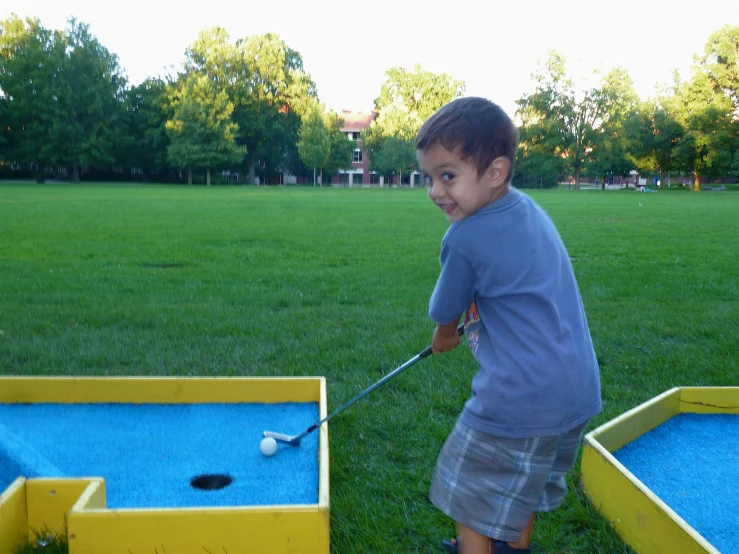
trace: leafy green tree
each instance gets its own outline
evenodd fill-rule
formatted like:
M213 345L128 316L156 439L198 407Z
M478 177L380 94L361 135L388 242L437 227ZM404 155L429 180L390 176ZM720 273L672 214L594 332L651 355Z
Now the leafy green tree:
M309 112L299 131L299 141L297 145L300 156L304 164L313 168L313 185L316 186L316 168L323 169L328 163L331 152L331 138L328 130L325 125L324 118L317 106Z
M384 175L395 173L398 175L398 186L401 186L403 172L412 171L416 168L416 153L414 143L410 140L406 140L392 136L384 140L381 147L375 153L370 160L370 166L372 170Z
M424 121L441 107L464 94L465 82L456 80L447 74L436 74L422 69L421 65L416 65L413 71L400 67L393 67L386 72L386 79L381 87L380 94L375 101L376 116L372 122L363 132L364 148L370 153L370 160L379 155L385 140L391 137L406 141L412 141Z
M65 56L57 77L59 86L55 90L56 98L54 119L49 138L54 149L53 161L70 166L72 170L72 182L80 181L80 167L87 165L113 162L114 131L117 125L116 119L120 113L120 105L126 83L118 63L117 57L100 44L98 40L89 33L89 26L71 18L64 36Z
M523 125L519 130L519 144L513 178L513 183L520 187L535 187L546 188L553 187L567 177L565 158L554 155L548 146L547 139L532 126Z
M44 168L54 157L55 145L50 136L55 117L55 102L59 93L58 76L64 57L64 40L60 35L44 28L38 19L32 18L23 19L13 15L0 23L0 88L2 92L3 124L2 135L5 141L6 157L22 163L36 162L37 168L37 182L44 182Z
M159 78L149 78L139 85L126 89L123 107L124 113L123 137L119 137L118 148L116 158L117 162L142 168L145 181L153 170L162 170L168 166L167 153L168 139L166 130L167 112L167 84Z
M662 97L657 99L639 103L626 122L625 126L630 146L628 158L641 173L659 173L661 182L665 183L665 173L671 171L676 171L679 167L677 153L677 147L685 131L675 117L672 107L671 97Z
M683 169L692 173L694 177L694 190L700 190L701 178L706 177L717 177L727 172L731 166L732 156L733 109L730 98L726 95L715 90L707 73L695 70L691 81L681 84L674 98L676 118L686 131L679 143L677 151Z
M330 150L329 159L325 167L327 171L334 173L340 170L350 169L352 166L354 151L357 146L357 141L348 139L345 133L341 130L343 126L344 122L335 112L329 111L325 113L324 122L329 134L330 142Z
M602 182L605 189L606 178L612 178L626 176L634 166L628 155L633 147L631 137L628 132L628 121L639 103L639 99L633 87L633 81L624 68L615 68L603 78L601 90L605 112L601 118L599 130L591 157L593 161L589 171L603 177Z
M236 103L234 119L239 125L238 141L247 147L246 157L249 173L249 181L254 184L257 167L282 168L285 164L286 145L295 141L301 120L317 95L314 83L304 71L302 58L298 52L290 48L276 34L268 33L245 38L236 43L239 53L247 68L248 81Z
M8 138L9 124L7 101L4 95L0 94L0 162L5 161L9 161L9 155Z
M591 154L597 146L600 124L607 115L607 97L601 88L591 87L581 91L577 90L573 81L566 75L566 63L563 54L550 50L549 57L532 76L536 84L535 93L525 95L517 101L518 113L526 130L525 135L530 144L524 144L525 149L535 145L538 151L547 150L555 157L559 157L566 161L565 169L575 175L575 188L579 188L582 171L592 159Z
M166 122L170 143L168 150L168 159L175 166L188 169L188 184L192 184L192 167L201 167L206 169L206 184L210 186L210 168L236 163L243 158L243 150L235 144L237 125L231 121L233 106L224 90L215 90L212 82L203 74L193 74L186 78L174 95L174 117Z
M185 69L185 74L198 73L206 75L217 90L223 90L227 92L230 101L235 104L238 100L238 96L246 85L248 81L248 69L236 46L232 44L228 32L220 27L213 27L200 32L197 39L185 51L186 60Z
M700 60L700 68L708 77L715 91L729 98L731 102L733 115L728 126L728 142L726 147L731 155L731 166L726 172L735 176L739 176L739 25L727 25L711 35L708 40L704 51L705 55Z
M381 88L380 95L375 101L376 109L380 112L387 107L398 104L405 106L410 113L417 117L421 124L443 106L464 94L465 88L464 82L456 80L447 74L437 74L422 69L421 65L416 64L413 71L400 67L394 67L386 72L387 78Z
M708 40L704 50L704 55L700 61L701 68L708 76L714 90L721 92L731 100L735 114L739 114L739 25L727 25L711 35Z

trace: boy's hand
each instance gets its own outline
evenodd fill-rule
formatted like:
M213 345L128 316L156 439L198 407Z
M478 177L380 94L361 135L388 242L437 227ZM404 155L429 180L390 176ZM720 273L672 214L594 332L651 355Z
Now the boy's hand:
M446 325L437 325L432 340L432 354L439 354L451 350L457 347L460 343L460 337L457 331L457 322L453 322Z

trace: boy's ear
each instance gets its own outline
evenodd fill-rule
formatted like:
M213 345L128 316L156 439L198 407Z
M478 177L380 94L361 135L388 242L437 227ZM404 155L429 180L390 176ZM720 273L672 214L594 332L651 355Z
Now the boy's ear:
M501 156L492 161L486 173L492 187L496 188L507 184L509 171L511 166L510 160L507 157Z

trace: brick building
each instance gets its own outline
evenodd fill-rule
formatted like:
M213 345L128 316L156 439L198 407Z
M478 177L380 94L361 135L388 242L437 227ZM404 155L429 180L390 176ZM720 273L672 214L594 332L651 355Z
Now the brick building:
M368 186L374 183L380 183L376 174L371 174L369 169L370 163L367 153L362 147L363 142L361 137L364 130L373 120L376 115L375 111L368 113L358 112L347 110L341 110L338 114L340 118L344 121L341 131L344 132L349 140L357 140L357 148L355 148L352 169L339 171L339 174L333 177L331 184L335 185L352 186Z

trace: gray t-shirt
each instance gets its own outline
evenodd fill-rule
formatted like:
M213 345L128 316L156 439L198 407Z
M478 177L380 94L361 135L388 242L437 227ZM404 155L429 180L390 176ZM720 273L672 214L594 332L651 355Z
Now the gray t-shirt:
M564 244L550 218L531 198L515 189L510 189L504 196L473 214L450 225L442 241L440 275L430 301L429 316L437 324L449 324L466 311L465 328L467 341L480 367L472 382L472 394L460 417L463 422L480 431L502 437L522 438L560 435L583 423L599 412L601 407L599 370L574 272Z

